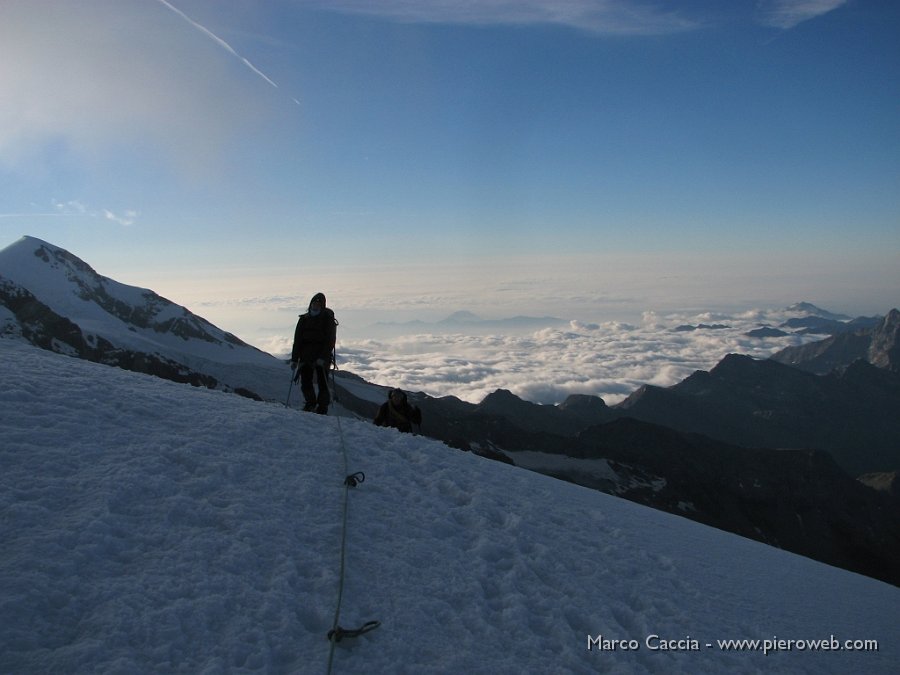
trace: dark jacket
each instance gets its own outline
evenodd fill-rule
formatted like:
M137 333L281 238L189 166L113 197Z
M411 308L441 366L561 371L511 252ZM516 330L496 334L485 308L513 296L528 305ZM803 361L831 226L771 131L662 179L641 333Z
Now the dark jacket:
M402 432L412 432L412 424L421 425L421 412L419 408L408 403L407 398L405 393L399 390L392 390L389 394L389 398L380 408L373 422L378 426L396 428ZM400 392L402 401L396 406L391 399L390 395L398 391Z
M322 308L318 315L314 316L309 311L299 316L295 331L291 360L300 363L314 364L318 358L330 363L336 340L336 330L337 322L331 309L326 308L324 294L318 293L310 300L310 306L317 300L321 302Z

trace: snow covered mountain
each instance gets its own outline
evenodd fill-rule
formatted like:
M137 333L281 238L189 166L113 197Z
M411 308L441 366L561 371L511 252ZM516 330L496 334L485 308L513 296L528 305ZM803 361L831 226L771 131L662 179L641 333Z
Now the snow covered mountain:
M35 238L26 236L0 251L0 334L20 335L44 348L131 370L159 375L168 379L232 391L248 396L272 400L284 397L289 375L286 365L150 290L126 285L100 275L86 263L67 251Z
M10 339L0 341L0 672L255 672L288 673L361 673L724 673L894 673L899 660L900 589L614 497L448 448L440 443L344 418L318 416L62 356ZM336 623L350 630L370 621L381 622L376 630L332 644L325 637ZM352 490L343 486L345 475L362 471L366 479ZM341 586L342 540L347 546Z
M817 317L838 321L847 321L852 318L846 315L833 313L806 301L802 301L785 308L785 312L802 315L802 316Z

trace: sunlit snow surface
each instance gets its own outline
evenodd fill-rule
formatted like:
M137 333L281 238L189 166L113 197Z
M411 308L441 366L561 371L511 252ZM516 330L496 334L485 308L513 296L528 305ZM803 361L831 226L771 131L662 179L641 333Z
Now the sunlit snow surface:
M337 599L346 449L348 472L364 471L366 480L348 494L346 578L339 624L348 629L378 619L379 629L336 645L332 666L337 673L519 672L802 673L897 672L900 631L900 589L599 493L349 418L316 416L56 355L9 340L0 342L0 673L326 672ZM878 651L724 651L716 642L725 639L831 639L878 641ZM589 637L638 641L636 651L588 649ZM697 646L699 651L652 650L646 641L651 634Z

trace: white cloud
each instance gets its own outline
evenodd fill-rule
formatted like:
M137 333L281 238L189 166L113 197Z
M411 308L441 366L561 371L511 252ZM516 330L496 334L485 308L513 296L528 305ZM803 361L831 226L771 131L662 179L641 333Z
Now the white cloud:
M758 316L764 316L776 323L783 318L776 313L754 311L752 319L716 314L719 319L727 321L730 328L678 332L673 329L682 324L696 325L708 320L709 314L655 316L641 327L614 322L589 327L574 321L568 329L548 328L522 336L511 335L417 334L381 341L343 341L339 351L341 366L375 383L424 391L433 396L453 395L476 403L497 389L507 389L524 399L542 403L559 403L571 394L600 395L609 405L620 401L642 385L672 386L697 370L708 370L729 353L741 353L764 359L785 346L816 339L808 336L761 339L747 337L743 333L759 326Z
M846 4L847 0L764 0L760 5L761 22L766 25L783 29L790 29L801 23L825 14Z
M52 203L57 212L61 215L84 215L88 214L88 209L84 204L77 200L69 200L65 202L60 202L56 200L52 200Z
M137 211L132 209L128 209L118 214L106 208L94 209L79 200L75 200L59 201L54 199L50 201L55 211L55 215L62 216L77 217L81 216L96 219L103 219L114 222L123 226L129 226L134 224L139 215Z
M456 0L418 0L414 2L402 0L312 0L303 3L327 10L377 16L401 22L483 25L510 25L555 24L600 34L641 35L664 34L698 28L697 22L686 18L674 11L661 9L658 3L640 2L633 0L481 0L477 2L460 2Z
M118 224L125 226L133 225L136 219L139 214L136 211L130 210L125 211L123 215L118 215L106 209L103 209L103 213L105 218Z

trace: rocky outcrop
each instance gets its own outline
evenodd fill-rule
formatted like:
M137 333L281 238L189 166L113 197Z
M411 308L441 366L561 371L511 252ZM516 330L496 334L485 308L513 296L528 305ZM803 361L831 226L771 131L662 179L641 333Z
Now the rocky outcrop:
M866 323L856 320L839 332L820 341L799 346L785 348L772 356L772 360L817 374L827 374L837 368L849 365L855 361L862 359L882 369L900 372L900 342L897 337L900 330L900 311L892 309L886 316L870 320Z
M900 508L900 471L865 474L856 479L861 483L871 488L890 496L895 502L897 508Z
M742 448L694 434L685 434L631 419L622 419L585 431L567 452L584 460L606 460L619 476L625 488L616 492L620 496L828 563L900 585L900 569L895 565L900 556L900 510L888 494L876 491L847 476L826 452L811 450L779 450ZM574 482L589 483L576 477Z
M861 360L822 377L770 360L756 360L746 356L731 354L710 371L697 371L680 383L668 388L644 386L612 409L622 415L688 432L700 433L722 441L747 447L826 449L842 467L853 476L872 471L888 471L900 467L900 404L900 376Z

